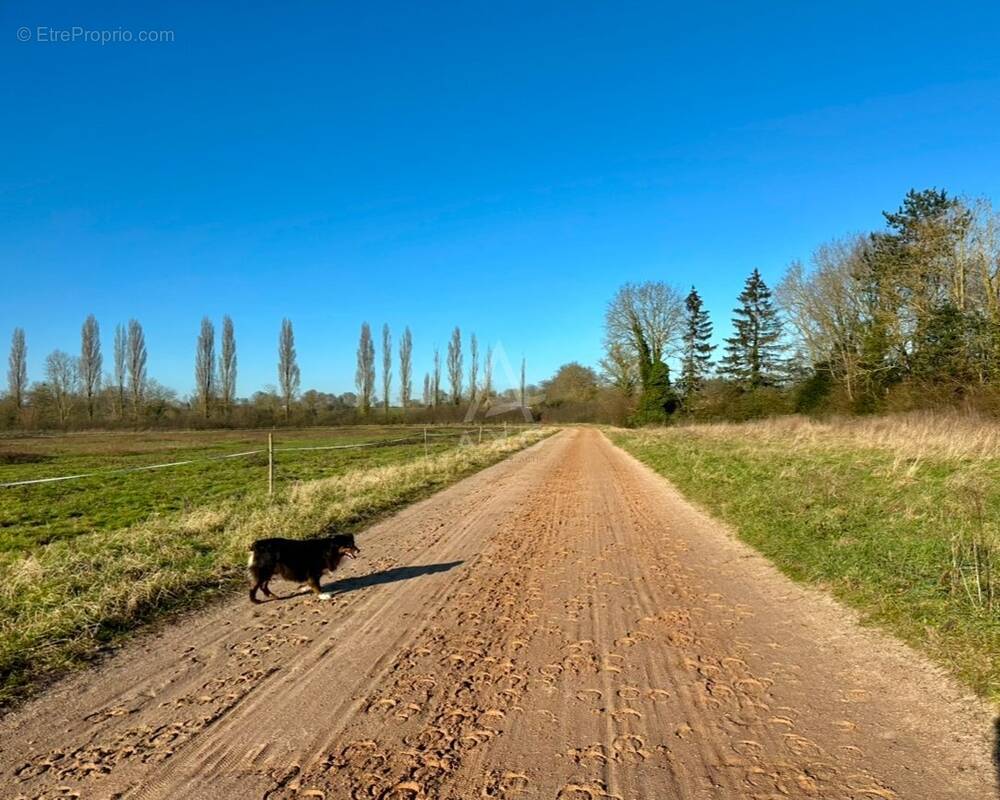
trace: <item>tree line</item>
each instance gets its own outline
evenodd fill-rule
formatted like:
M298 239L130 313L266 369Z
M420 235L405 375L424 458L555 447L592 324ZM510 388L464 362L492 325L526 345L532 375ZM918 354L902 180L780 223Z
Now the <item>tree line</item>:
M748 275L733 312L730 336L722 341L721 353L713 341L713 324L695 287L685 295L662 281L623 285L608 304L605 316L605 354L597 370L570 362L544 384L544 415L561 419L583 419L636 424L664 423L676 418L741 419L780 413L856 413L960 406L1000 414L1000 219L987 200L965 201L938 189L910 190L897 210L883 212L884 229L822 243L807 264L792 262L772 292L756 268ZM678 375L671 381L671 363Z
M391 327L382 325L380 377L377 373L376 348L369 323L362 323L358 342L354 392L330 394L313 390L301 391L301 377L292 322L283 318L279 331L277 351L277 384L245 398L237 397L237 345L233 319L224 315L218 342L213 321L203 317L194 348L194 393L185 401L149 376L147 366L148 354L143 326L136 320L115 326L111 369L105 372L100 327L94 315L89 315L81 326L79 356L56 349L44 359L44 379L28 385L28 344L23 328L14 328L8 357L7 394L0 403L0 424L7 428L74 428L107 426L220 425L240 427L286 423L331 424L365 421L445 421L461 419L472 404L474 413L485 414L497 400L526 402L525 363L522 359L521 387L498 391L494 383L494 349L488 346L481 364L477 335L471 334L465 351L461 329L453 328L446 351L447 388L443 384L440 351L434 348L433 369L424 375L422 399L413 395L413 337L407 326L394 352ZM398 376L398 404L391 402Z
M498 398L554 421L601 421L619 424L662 424L675 419L743 419L779 413L862 413L957 405L1000 414L1000 218L988 200L964 200L937 189L909 191L896 211L883 211L883 228L822 243L807 262L793 261L772 291L756 268L747 277L732 312L730 335L717 344L711 319L695 286L685 293L662 281L623 284L608 304L604 315L604 356L596 367L567 363L539 387L527 387L522 359L520 385L498 394L494 386L494 353L488 346L481 360L478 340L454 327L443 354L436 346L418 398L414 392L412 334L406 327L395 349L389 325L383 325L378 349L369 323L361 324L354 391L337 395L301 390L292 322L282 320L278 349L278 388L236 398L236 343L232 320L225 316L217 352L213 322L203 319L195 350L195 395L186 403L147 375L147 351L142 327L135 319L115 328L112 371L104 374L98 321L91 315L82 324L79 357L58 350L45 357L45 380L28 386L26 333L15 328L9 353L8 390L0 420L8 427L65 427L104 424L190 424L267 425L281 422L332 423L371 419L461 419L469 405L484 410ZM399 404L391 404L395 386Z

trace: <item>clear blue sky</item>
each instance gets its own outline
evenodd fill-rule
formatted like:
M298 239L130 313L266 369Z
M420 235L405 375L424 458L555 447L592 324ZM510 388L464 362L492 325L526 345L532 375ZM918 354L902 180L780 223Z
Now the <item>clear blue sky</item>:
M540 380L569 359L595 365L600 355L603 305L622 281L656 279L700 288L723 336L744 275L757 266L770 282L823 239L880 225L880 210L896 207L907 188L938 186L959 194L995 196L1000 172L1000 10L996 4L766 3L698 4L562 2L350 3L61 3L9 0L0 5L0 270L0 334L6 340L15 324L27 329L31 378L41 378L42 358L55 347L77 352L79 324L92 311L101 322L107 358L114 323L136 316L146 327L151 375L184 394L193 389L193 348L201 316L233 315L239 347L241 396L275 380L275 352L280 319L287 315L295 324L304 386L339 392L352 389L359 323L413 327L418 381L455 323L528 359L530 381ZM172 30L173 43L38 42L38 29ZM23 25L32 41L16 40Z

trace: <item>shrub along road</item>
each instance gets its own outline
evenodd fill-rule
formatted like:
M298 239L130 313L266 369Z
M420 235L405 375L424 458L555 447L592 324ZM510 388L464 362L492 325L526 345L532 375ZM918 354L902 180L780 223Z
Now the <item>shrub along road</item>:
M370 528L359 539L363 556L333 582L339 597L328 603L301 596L254 607L241 598L133 643L98 669L70 678L0 722L0 779L5 797L270 798L656 798L980 798L994 793L991 712L903 645L859 625L834 601L790 582L716 523L690 507L669 485L593 429L560 433Z

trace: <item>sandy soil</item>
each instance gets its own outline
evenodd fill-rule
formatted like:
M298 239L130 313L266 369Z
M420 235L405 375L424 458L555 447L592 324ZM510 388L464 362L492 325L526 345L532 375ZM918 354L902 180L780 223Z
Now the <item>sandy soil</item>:
M331 603L300 597L253 607L242 596L135 642L94 670L75 676L0 722L0 787L3 798L398 798L556 798L567 800L646 798L830 798L968 800L995 796L992 714L906 647L856 624L849 613L818 593L794 585L595 430L565 431L377 525L359 538L364 554L332 583L339 596Z

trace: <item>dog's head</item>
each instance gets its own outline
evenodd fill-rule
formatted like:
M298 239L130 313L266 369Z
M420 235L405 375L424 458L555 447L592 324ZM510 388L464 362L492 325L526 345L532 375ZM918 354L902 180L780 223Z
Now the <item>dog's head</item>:
M345 556L354 559L360 554L360 549L356 546L353 534L341 534L331 538L330 543L329 558L331 562L335 563Z

